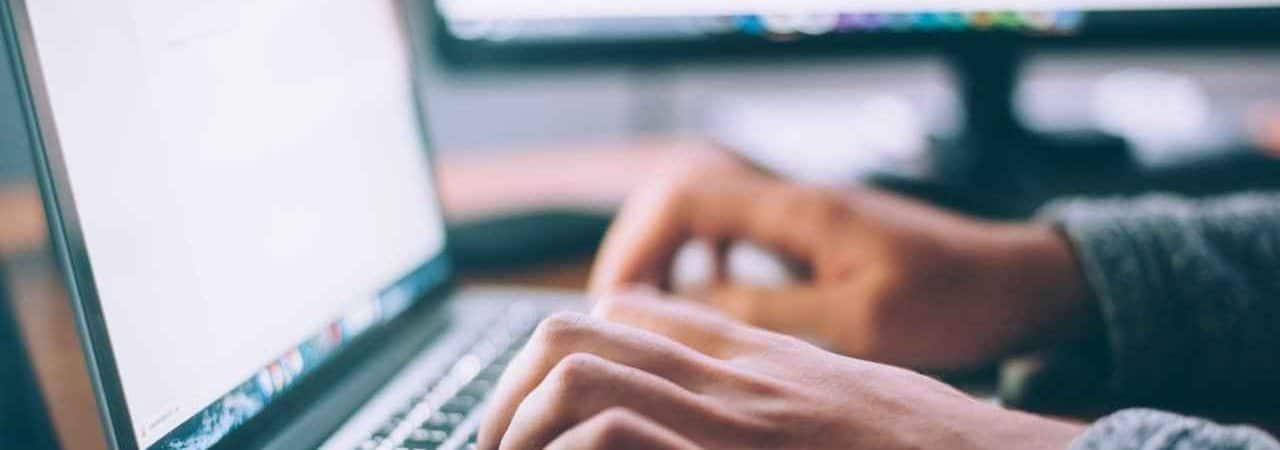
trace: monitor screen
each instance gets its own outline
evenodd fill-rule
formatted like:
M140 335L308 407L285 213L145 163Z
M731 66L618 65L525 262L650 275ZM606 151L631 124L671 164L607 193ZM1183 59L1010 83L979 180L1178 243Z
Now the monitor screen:
M882 0L659 0L640 2L623 2L607 0L568 0L546 1L508 0L436 0L437 11L447 36L463 41L494 43L546 43L690 41L729 37L750 37L778 41L792 41L809 37L835 35L920 34L995 31L1032 35L1069 36L1084 30L1093 16L1111 24L1113 13L1142 13L1214 11L1280 7L1280 0L960 0L908 1ZM1138 26L1153 15L1123 16L1130 26ZM1157 18L1167 22L1168 16Z
M140 448L205 449L257 414L311 370L341 351L350 340L405 310L427 285L442 281L443 222L432 184L411 84L411 53L396 0L126 0L48 0L27 2L26 11L51 115L41 128L56 135L125 405L132 433Z

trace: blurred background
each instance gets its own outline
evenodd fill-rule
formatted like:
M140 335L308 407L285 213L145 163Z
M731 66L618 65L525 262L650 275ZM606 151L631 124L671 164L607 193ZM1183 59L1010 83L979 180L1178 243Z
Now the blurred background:
M945 131L958 123L955 95L942 56L910 54L901 57L848 55L819 59L750 61L736 64L685 62L657 66L627 65L545 69L519 73L451 71L443 62L433 60L424 76L433 112L430 121L438 150L443 154L465 153L498 154L569 145L608 148L640 138L706 135L718 121L771 109L776 120L812 121L812 111L841 111L848 122L855 122L868 101L881 101L886 114L899 114L904 106L924 130ZM1276 48L1112 49L1096 50L1053 49L1036 53L1029 61L1018 92L1018 106L1030 123L1047 128L1100 126L1137 133L1170 134L1169 140L1182 140L1183 134L1225 125L1246 126L1250 111L1274 110L1280 98L1280 62ZM1129 123L1122 119L1128 107L1150 116L1180 113L1183 117L1147 117L1151 124ZM829 137L813 135L814 144L832 146ZM1153 158L1184 156L1154 151Z
M423 20L431 32L415 37L421 55L420 87L456 252L467 279L575 287L584 284L591 254L617 206L632 187L699 152L733 152L791 178L828 183L870 182L978 214L1008 218L1023 217L1049 197L1077 194L1109 195L1168 189L1197 195L1280 185L1280 53L1278 1L1198 7L1194 2L1125 2L1129 9L1096 11L1061 2L1040 9L954 13L878 10L872 13L687 12L600 19L578 17L570 2L438 1ZM63 287L47 245L45 224L14 79L0 83L0 263L11 284L38 373L76 376L85 371L70 328L44 325L69 318ZM91 390L82 380L50 389L49 403L60 428L94 422L94 410L83 405ZM96 448L94 430L84 430L66 448ZM722 7L731 2L691 2Z
M564 17L567 5L512 9L517 2L481 2L470 10L442 0L430 25L437 30L419 38L425 49L421 74L430 137L440 161L468 166L560 154L592 158L604 154L718 145L740 152L790 176L826 181L852 179L871 171L919 172L933 162L930 139L963 131L965 115L954 68L955 52L946 42L967 40L965 31L924 38L898 27L869 42L839 41L789 48L790 42L845 30L799 30L783 16L758 15L763 37L758 46L735 44L725 51L669 52L662 46L690 25L658 22L617 25L630 32L609 32L609 25ZM1271 36L1226 39L1227 27L1141 33L1142 17L1125 26L1139 30L1127 34L1091 33L1087 15L1075 29L1050 30L1042 41L1013 39L963 44L964 50L983 58L984 47L1016 48L1018 76L1013 85L1012 108L1026 126L1036 130L1089 130L1125 138L1133 158L1145 166L1161 167L1241 152L1264 152L1280 146L1280 57L1280 44ZM29 156L19 150L0 153L0 183L18 191L31 182ZM4 149L25 148L16 103L2 104ZM457 218L510 207L500 202L460 205L450 197ZM883 14L885 20L921 20L922 14ZM516 13L556 19L541 25ZM1011 25L1006 35L1021 35L1023 25ZM715 42L718 35L708 32L697 41ZM618 44L598 51L589 50L601 42ZM532 47L534 56L511 56ZM1001 98L980 99L999 104Z
M589 255L612 209L631 186L698 151L729 151L788 178L821 183L867 183L915 195L962 211L999 218L1024 218L1049 199L1071 195L1127 195L1156 190L1195 195L1272 187L1279 183L1273 157L1280 147L1280 65L1274 2L958 2L931 4L821 1L743 6L731 1L647 2L640 6L603 6L590 0L534 6L518 1L441 1L431 10L422 83L432 137L444 166L445 201L457 222L482 227L455 229L454 242L465 268L520 266L522 249L539 261L559 253ZM472 230L509 233L515 248L496 248L493 239L468 239ZM529 212L594 212L596 216L530 216Z

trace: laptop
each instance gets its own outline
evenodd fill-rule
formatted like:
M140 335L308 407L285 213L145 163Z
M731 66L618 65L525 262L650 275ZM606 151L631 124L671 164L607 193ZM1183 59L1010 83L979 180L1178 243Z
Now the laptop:
M421 120L424 113L414 81L425 7L420 0L3 0L0 5L7 57L16 62L54 246L66 273L109 447L122 450L233 449L453 449L471 446L481 405L502 369L545 312L582 305L575 293L493 289L455 290L444 224Z

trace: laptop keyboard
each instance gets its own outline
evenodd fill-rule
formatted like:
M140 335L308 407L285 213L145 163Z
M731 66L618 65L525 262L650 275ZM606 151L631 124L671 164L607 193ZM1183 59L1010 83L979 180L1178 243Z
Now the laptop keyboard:
M508 364L528 339L541 315L531 308L513 307L491 327L487 327L450 369L423 384L423 391L409 400L405 408L392 416L369 438L357 446L355 450L431 450L474 449L483 402Z

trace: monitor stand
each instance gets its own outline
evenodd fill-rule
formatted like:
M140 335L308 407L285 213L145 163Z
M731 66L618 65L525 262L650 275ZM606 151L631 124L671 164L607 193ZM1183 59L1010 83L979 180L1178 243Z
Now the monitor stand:
M1065 187L1084 181L1080 176L1097 177L1106 173L1118 174L1134 170L1131 154L1124 139L1095 131L1044 133L1030 130L1019 120L1015 107L1015 98L1023 55L1022 50L1006 40L994 39L969 41L947 48L945 52L958 95L963 126L959 135L935 138L931 166L925 179L910 179L888 175L875 178L880 184L970 212L995 217L1025 217Z
M1206 197L1244 190L1280 190L1280 158L1269 157L1245 140L1229 148L1207 149L1204 156L1170 165L1149 167L1138 162L1126 140L1094 130L1046 133L1029 129L1019 120L1014 104L1024 52L1016 44L993 36L988 40L972 39L944 50L959 94L963 127L959 135L934 139L930 166L922 176L878 175L871 179L877 185L969 213L996 218L1015 219L1030 216L1048 200L1068 196L1092 197L1139 194L1156 191L1195 197Z

